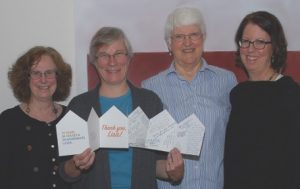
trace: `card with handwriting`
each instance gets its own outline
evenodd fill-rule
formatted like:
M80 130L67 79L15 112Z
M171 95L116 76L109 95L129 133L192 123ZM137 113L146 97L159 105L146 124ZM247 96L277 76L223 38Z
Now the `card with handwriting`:
M118 109L114 106L99 118L94 110L92 108L87 122L82 119L70 110L57 125L57 137L60 156L78 154L82 152L89 147L95 150L99 148L122 148L135 147L168 152L175 147L179 149L182 154L186 154L199 156L201 150L205 127L197 117L196 115L192 114L178 124L166 109L150 119L139 106L127 117Z
M184 154L199 156L202 146L203 139L205 130L204 126L198 118L193 114L189 116L178 124L169 113L166 109L149 120L146 114L138 107L130 114L128 118L129 140L129 145L133 147L137 147L168 152L175 147L176 147Z

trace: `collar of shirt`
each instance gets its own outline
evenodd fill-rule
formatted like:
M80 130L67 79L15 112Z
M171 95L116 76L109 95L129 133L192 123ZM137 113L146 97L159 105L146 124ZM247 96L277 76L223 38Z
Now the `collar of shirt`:
M204 58L201 58L202 62L202 65L199 71L198 70L198 75L201 72L210 71L214 73L215 73L215 70L213 69L212 68L207 62ZM166 75L176 74L177 75L175 67L175 61L173 60L172 64L170 66L166 71L166 73L165 71Z

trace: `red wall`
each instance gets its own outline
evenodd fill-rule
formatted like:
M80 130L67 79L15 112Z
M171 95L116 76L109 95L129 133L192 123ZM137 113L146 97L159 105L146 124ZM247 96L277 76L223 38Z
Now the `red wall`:
M128 72L128 79L134 83L135 85L140 86L141 81L167 68L172 60L168 53L164 52L157 52L153 53L135 53L135 54L130 64ZM235 67L235 52L222 52L205 52L204 57L207 61L210 64L225 68L234 72L239 82L247 80L246 76L242 69ZM300 84L300 51L292 51L288 53L287 66L283 74L292 76ZM88 63L88 85L89 89L94 87L99 81L95 70L93 66Z

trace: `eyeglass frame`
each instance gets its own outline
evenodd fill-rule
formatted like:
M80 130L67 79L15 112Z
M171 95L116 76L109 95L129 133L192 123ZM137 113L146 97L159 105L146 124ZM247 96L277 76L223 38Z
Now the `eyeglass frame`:
M247 39L243 39L239 40L239 47L243 49L249 48L251 43L255 49L260 50L264 49L266 46L267 45L272 43L272 41L268 41L257 39L253 41L251 41ZM247 46L243 46L242 43L243 41L245 45L245 42L247 42ZM258 48L257 45L264 45L260 48Z
M179 43L181 43L187 39L192 40L190 41L196 42L202 38L203 34L200 32L192 32L194 33L184 34L175 34L170 37L175 41Z
M30 78L34 80L38 80L42 78L43 76L46 79L52 79L56 78L57 74L57 70L47 70L43 72L39 71L31 70L29 74Z
M119 51L118 51L113 54L112 55L105 52L102 52L97 55L96 56L97 61L108 62L113 58L115 60L119 61L118 58L119 60L118 56L122 55L123 56L124 54L124 57L119 57L122 58L128 57L128 53L127 52Z

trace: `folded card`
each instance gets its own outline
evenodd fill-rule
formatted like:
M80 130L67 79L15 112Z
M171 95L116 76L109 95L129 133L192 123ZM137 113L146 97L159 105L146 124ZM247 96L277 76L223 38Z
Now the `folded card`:
M60 156L78 154L82 152L87 148L91 148L95 150L99 148L128 148L128 130L127 117L120 111L114 106L99 118L94 109L91 109L87 122L85 121L73 112L69 110L67 113L60 121L56 126L57 134L58 147Z
M138 107L127 117L119 110L114 106L113 106L99 118L93 108L91 110L87 122L71 111L68 112L60 121L57 125L57 136L59 152L59 156L78 154L82 152L87 148L91 148L95 150L99 148L122 148L135 147L168 152L175 147L179 149L182 154L194 155L199 156L204 135L205 127L197 117L193 114L189 116L179 123L176 122L167 110L165 110L150 119L146 115L140 107Z

